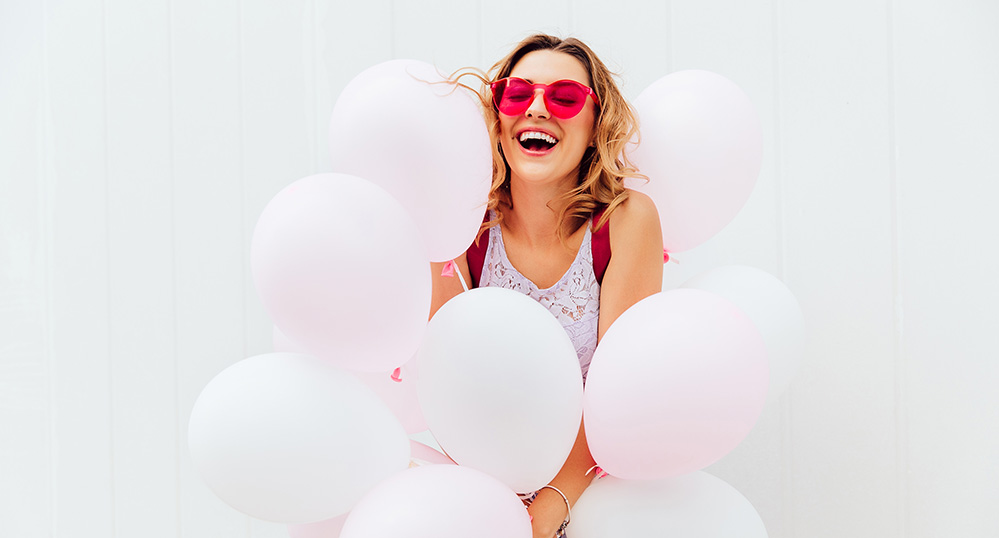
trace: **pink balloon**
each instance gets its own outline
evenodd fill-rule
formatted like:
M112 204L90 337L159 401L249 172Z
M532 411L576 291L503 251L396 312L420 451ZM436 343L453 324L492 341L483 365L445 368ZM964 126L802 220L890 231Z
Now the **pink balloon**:
M290 538L338 538L349 513L334 518L313 523L289 525L288 530Z
M760 415L767 394L768 372L765 344L753 323L738 307L713 293L690 289L679 289L652 295L629 308L606 332L595 353L584 392L584 420L590 451L599 465L609 474L626 479L657 479L700 470L729 453L749 432Z
M315 356L320 356L342 367L363 371L391 371L413 357L423 336L430 307L431 277L427 256L411 219L395 199L379 187L358 177L341 174L320 174L300 179L277 194L262 212L254 232L251 259L254 280L258 292L273 321L289 339Z
M671 252L686 251L708 240L732 220L749 197L762 166L762 130L759 118L748 96L735 84L722 76L708 71L688 70L669 74L646 88L634 102L641 125L641 143L628 152L630 159L651 181L629 180L628 186L648 194L655 202L659 211L665 249Z
M403 426L408 434L418 433L427 430L427 424L418 401L417 392L417 369L409 361L396 371L388 372L361 372L355 371L354 375L370 388L386 404ZM287 337L278 327L274 326L272 330L272 344L275 352L308 353L303 347Z
M385 480L362 498L350 513L341 533L341 538L465 538L471 536L478 538L528 538L532 536L531 524L527 511L517 495L499 481L480 471L453 465L429 465L405 470Z
M467 91L450 83L430 64L413 60L394 60L376 65L362 72L344 88L332 111L329 138L333 170L367 178L395 196L412 215L427 246L430 260L441 262L453 259L463 253L472 242L482 221L492 176L492 151L487 129L476 99Z
M428 427L418 400L417 392L418 380L415 369L407 363L401 367L399 372L356 372L357 377L376 393L379 397L392 411L409 434L425 431Z

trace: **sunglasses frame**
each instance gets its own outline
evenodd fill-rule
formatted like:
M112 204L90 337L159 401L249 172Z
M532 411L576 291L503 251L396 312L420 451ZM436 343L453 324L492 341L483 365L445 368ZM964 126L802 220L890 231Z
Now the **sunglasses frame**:
M562 119L569 119L578 115L585 105L586 96L591 97L595 105L599 106L599 100L595 90L577 81L566 79L559 80L549 84L533 84L518 77L508 77L489 83L492 91L493 103L497 110L507 116L517 116L529 109L534 100L537 90L541 88L545 106L553 116ZM522 110L521 105L517 105L519 110L512 114L503 111L498 96L496 88L502 84L506 90L511 81L518 81L530 87L532 91L532 97L524 102ZM563 114L568 108L562 105L551 103L549 89L557 85L568 85L578 88L584 95L581 106L570 114ZM505 107L509 110L509 106Z

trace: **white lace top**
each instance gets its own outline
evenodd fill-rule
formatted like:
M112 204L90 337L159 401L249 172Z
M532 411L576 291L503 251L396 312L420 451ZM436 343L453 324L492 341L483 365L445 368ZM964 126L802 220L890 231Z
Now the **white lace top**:
M557 283L547 289L540 289L530 280L521 274L507 258L500 225L489 229L489 246L485 255L479 287L493 286L518 291L536 300L557 318L567 333L576 350L584 381L597 344L600 287L593 270L590 223L587 223L584 237L576 256L570 267Z

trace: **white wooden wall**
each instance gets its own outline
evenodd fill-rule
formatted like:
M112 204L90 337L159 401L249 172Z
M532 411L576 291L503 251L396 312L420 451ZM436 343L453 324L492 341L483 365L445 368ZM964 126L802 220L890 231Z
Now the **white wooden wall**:
M270 350L270 327L248 276L248 242L257 216L270 197L293 179L327 169L326 122L339 89L364 68L386 59L408 57L434 62L446 71L463 66L487 67L521 37L535 30L580 36L620 73L628 96L673 69L710 69L737 81L751 96L763 117L766 145L764 170L749 204L722 234L666 268L675 284L710 267L736 263L757 266L783 278L799 298L810 326L809 356L789 391L734 453L709 469L745 493L762 515L771 537L999 537L999 287L999 254L999 4L993 0L717 0L603 1L287 0L0 0L0 537L284 537L285 527L244 518L215 498L193 472L186 451L185 427L193 401L212 375L241 358Z

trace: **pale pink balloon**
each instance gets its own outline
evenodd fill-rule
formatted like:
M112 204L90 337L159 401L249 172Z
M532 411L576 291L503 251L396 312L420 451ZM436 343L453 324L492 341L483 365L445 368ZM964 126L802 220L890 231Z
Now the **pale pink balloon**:
M334 518L313 523L288 525L289 538L338 538L348 515L348 513Z
M666 75L645 89L634 102L641 126L641 143L628 151L629 158L651 181L629 180L627 186L646 193L654 200L659 211L665 249L671 252L686 251L711 238L733 219L749 197L762 166L762 129L758 115L748 96L730 80L709 71L687 70Z
M594 355L584 393L584 419L590 451L598 464L609 474L625 479L658 479L699 470L723 457L745 438L760 415L767 394L768 373L765 344L751 320L735 305L712 293L688 288L655 294L635 304L616 320L605 334Z
M364 372L354 371L355 376L371 388L396 416L408 434L421 432L427 430L427 424L418 401L417 390L417 368L412 365L413 361L409 361L400 368L391 372ZM275 325L272 329L272 344L275 352L307 353L304 347L289 338Z
M390 371L406 362L416 351L423 336L430 307L431 275L425 249L412 221L400 204L382 188L360 178L343 174L320 174L297 180L277 194L263 210L254 232L251 259L255 287L275 324L292 341L309 352L346 368L362 371Z
M456 465L456 463L443 453L429 446L414 440L410 440L411 450L411 454L412 462L417 465L435 464Z
M409 434L425 431L428 427L418 399L418 379L416 371L407 361L398 371L388 372L356 372L357 377L376 393L379 397L392 411Z
M528 538L532 536L531 522L524 506L516 494L493 477L474 469L452 465L429 465L405 470L383 481L358 502L348 517L341 533L340 538L468 538Z
M472 242L482 221L492 175L492 151L487 128L476 99L471 92L450 83L430 64L414 60L393 60L370 67L352 80L341 93L332 111L329 138L333 170L367 178L393 194L411 214L426 242L430 259L439 262L448 261L462 254Z

